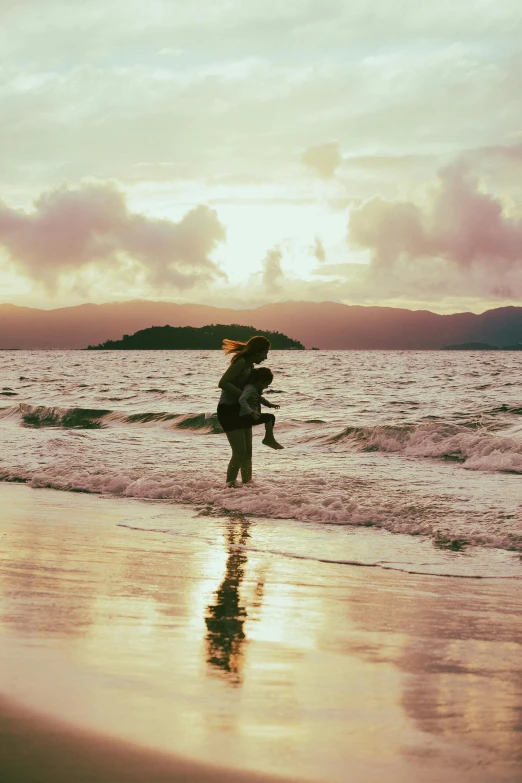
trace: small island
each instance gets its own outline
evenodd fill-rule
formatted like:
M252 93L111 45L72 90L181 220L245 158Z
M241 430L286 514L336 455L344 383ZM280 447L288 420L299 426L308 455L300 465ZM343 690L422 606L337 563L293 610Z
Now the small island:
M443 350L451 350L474 351L499 350L498 346L496 346L486 343L474 342L465 343L445 346L444 346Z
M98 345L89 345L86 350L218 350L222 348L222 343L225 338L241 341L246 341L255 335L262 335L270 341L272 349L279 350L304 350L303 344L277 331L266 331L258 330L251 326L246 326L235 324L228 325L218 324L212 324L200 328L190 327L153 326L139 331L131 335L124 335L121 340L109 340Z

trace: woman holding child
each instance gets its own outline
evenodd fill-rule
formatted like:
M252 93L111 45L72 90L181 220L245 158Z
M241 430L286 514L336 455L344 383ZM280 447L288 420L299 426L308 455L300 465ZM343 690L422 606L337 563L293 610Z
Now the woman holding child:
M252 476L252 425L265 424L266 433L262 444L275 449L283 448L275 439L273 432L275 418L272 414L260 413L260 403L270 408L280 408L261 397L261 392L270 385L273 377L269 368L254 368L254 364L259 364L266 360L270 346L269 340L263 336L254 336L246 343L230 340L223 340L223 349L226 354L232 354L230 365L219 381L218 387L222 390L217 410L218 419L227 437L232 450L232 456L228 466L226 482L230 486L236 486L236 480L240 470L243 483L248 483Z

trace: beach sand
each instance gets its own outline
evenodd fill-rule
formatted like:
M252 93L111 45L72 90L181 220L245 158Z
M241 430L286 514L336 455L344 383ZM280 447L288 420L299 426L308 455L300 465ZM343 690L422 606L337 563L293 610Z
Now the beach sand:
M0 699L0 780L4 783L92 783L113 783L118 780L127 783L171 783L175 781L182 783L277 783L284 779L277 777L238 772L230 769L220 769L179 758L175 758L168 754L137 747L127 743L77 729L60 722L24 709L15 703Z
M277 540L277 524L238 517L196 516L187 508L2 484L0 488L0 779L3 783L81 781L254 780L256 774L330 783L484 782L522 781L522 590L520 581L443 578L334 564L270 554Z

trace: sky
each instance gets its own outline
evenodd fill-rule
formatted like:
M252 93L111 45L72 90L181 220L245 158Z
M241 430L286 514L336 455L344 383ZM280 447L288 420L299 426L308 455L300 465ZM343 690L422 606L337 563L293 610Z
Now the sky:
M520 0L472 0L428 2L421 0L237 0L126 0L20 0L0 0L0 302L47 308L94 302L146 299L201 303L240 308L287 300L329 301L451 312L522 304L522 7Z

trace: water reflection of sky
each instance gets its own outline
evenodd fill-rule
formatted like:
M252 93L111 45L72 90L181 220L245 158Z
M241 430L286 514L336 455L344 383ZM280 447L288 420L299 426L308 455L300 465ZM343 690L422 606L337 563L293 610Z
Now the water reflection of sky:
M421 765L462 764L474 772L471 780L496 780L487 774L520 762L520 705L522 697L522 639L520 595L514 582L441 579L405 575L281 557L259 549L268 546L263 525L241 517L181 519L172 535L118 528L117 521L138 515L152 527L161 523L161 506L35 491L22 487L1 487L9 513L3 525L3 546L0 558L0 687L40 707L57 711L75 721L113 732L115 725L124 736L189 755L326 781L346 781L346 769L358 770L370 759L381 776L391 770L400 780L419 780Z

